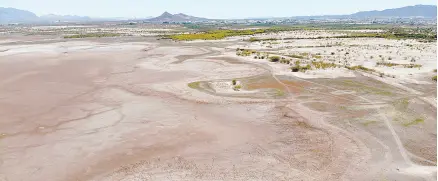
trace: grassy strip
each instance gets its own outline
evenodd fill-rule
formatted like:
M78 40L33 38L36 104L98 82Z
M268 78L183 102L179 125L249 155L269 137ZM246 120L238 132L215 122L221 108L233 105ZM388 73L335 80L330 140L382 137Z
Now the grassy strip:
M322 61L312 61L312 65L317 69L324 69L331 68L335 68L338 66L334 63L326 63Z
M303 59L306 57L300 55L284 55L292 58Z
M403 126L407 127L413 125L420 124L418 123L423 123L424 121L424 119L422 118L418 118L413 121L406 123L403 124Z
M382 38L399 40L404 39L414 39L418 40L422 42L433 42L437 40L437 38L436 34L430 34L410 33L392 33L386 32L388 33L354 33L349 35L331 36L308 37L306 38L295 38L297 37L291 38L284 38L284 40L295 39L318 39L339 38L344 38L342 39L351 38Z
M264 33L286 31L289 29L285 28L270 28L268 29L261 29L241 30L214 30L203 32L192 33L186 34L182 34L170 35L166 37L168 38L179 41L201 40L217 40L233 36L252 35Z
M400 64L388 62L377 62L376 65L381 66L391 67L398 66L403 66L405 68L421 68L422 66L423 65L415 64Z
M252 42L265 41L275 41L280 39L272 38L259 38L251 37L248 41Z
M361 123L365 126L369 126L368 125L377 123L377 121L373 120L368 120L368 121Z
M98 37L98 38L105 37L114 37L121 36L121 34L113 33L87 33L89 34L84 34L72 35L64 36L65 39L76 38L83 38Z
M261 29L257 30L216 30L204 32L189 34L184 34L170 35L169 37L174 40L182 41L199 40L217 40L222 39L226 37L232 36L251 35L252 35L265 32L265 30Z
M367 68L360 65L356 66L350 67L346 67L347 69L352 70L360 70L368 72L376 72L376 70Z

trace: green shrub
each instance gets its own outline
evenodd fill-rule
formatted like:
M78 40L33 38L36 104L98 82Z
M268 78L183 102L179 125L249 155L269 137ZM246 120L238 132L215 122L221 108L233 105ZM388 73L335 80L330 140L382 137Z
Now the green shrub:
M312 61L312 65L317 69L321 69L332 68L336 68L336 64L332 63L326 63L322 61Z
M200 82L191 82L193 83L189 83L188 86L193 89L197 89L200 88Z
M291 71L294 72L298 72L300 69L300 67L298 66L293 66L295 67L291 67Z
M291 71L294 72L304 72L308 70L311 70L311 66L309 65L303 66L305 67L298 65L300 64L296 65L292 67L291 66Z
M233 89L236 91L240 90L242 88L241 85L236 85L236 87L235 85Z
M271 56L273 57L269 57L269 60L272 62L277 62L281 59L280 58L279 56Z

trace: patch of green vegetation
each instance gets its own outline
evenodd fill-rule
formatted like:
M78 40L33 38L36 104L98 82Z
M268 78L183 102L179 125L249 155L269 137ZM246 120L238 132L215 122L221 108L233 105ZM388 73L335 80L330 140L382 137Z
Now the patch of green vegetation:
M408 25L401 27L394 27L393 25L385 24L352 24L328 23L288 25L278 25L271 23L253 23L249 25L242 25L229 23L217 25L209 24L183 23L184 27L201 32L191 34L217 34L210 31L245 31L249 28L254 28L250 32L256 29L265 31L265 33L272 32L303 30L335 30L346 35L334 37L335 38L376 38L399 39L415 39L421 42L429 42L436 41L436 27L432 26L419 27L417 26ZM370 33L343 31L344 30L354 30L357 29L361 29L384 30L384 32L374 33ZM173 37L172 35L167 37L178 41L178 38L191 40L196 39L203 39L203 36L197 37ZM225 26L235 30L219 30L217 29ZM321 39L328 38L330 37L314 37L313 39ZM220 38L219 36L211 37L207 36L207 38L211 38L216 39ZM284 38L287 39L310 39L308 38ZM257 39L252 39L252 41L264 41Z
M300 66L300 64L296 64L295 66L291 67L291 71L294 72L304 72L308 70L311 70L311 66L309 65L304 66Z
M285 92L279 89L275 89L275 96L277 97L281 97L285 95Z
M298 55L284 55L292 58L304 59L304 56Z
M386 62L380 61L382 62L377 62L376 65L381 66L391 67L400 65L400 64L388 62Z
M403 64L404 68L421 68L422 66L423 65L415 64Z
M256 53L258 53L254 50L244 49L237 49L236 55L241 56L250 56Z
M309 56L309 53L305 52L299 54L304 57Z
M272 56L270 57L269 58L270 62L277 62L281 59L280 58L279 56Z
M240 85L235 85L233 89L236 91L238 91L243 87Z
M377 121L373 120L369 120L367 121L366 121L362 123L364 126L368 126L368 125L377 123Z
M381 62L377 62L376 65L379 66L393 67L396 66L403 66L405 68L421 68L422 66L423 65L415 64L399 64L390 62L380 61Z
M193 83L189 83L188 86L193 89L199 89L200 87L200 82L191 82Z
M251 42L266 41L275 41L279 39L273 38L258 38L252 37L249 39L247 40Z
M183 34L169 35L170 36L166 36L171 39L180 41L201 40L217 40L232 36L253 35L257 34L275 32L286 31L291 30L287 28L271 27L272 28L260 29L255 29L233 30L212 30L200 32ZM250 41L273 40L275 39L264 39L250 38L249 41Z
M410 122L406 123L403 124L403 126L407 127L412 125L416 125L424 122L424 119L422 118L418 118Z
M323 57L319 55L312 55L313 58L320 59Z
M236 85L237 83L237 82L234 78L232 81L232 85Z
M283 56L280 61L280 63L289 64L290 64L290 60L289 59L285 59Z
M169 37L174 40L182 41L199 40L217 40L232 36L251 35L257 34L259 33L263 33L267 30L261 29L257 29L259 30L214 30L205 32L201 32L185 34L170 35Z
M312 61L312 65L317 69L321 69L332 68L336 68L336 64L332 63L326 63L322 61Z
M361 70L367 72L377 72L376 70L362 66L363 65L360 65L351 67L346 66L347 69L352 70Z
M388 32L378 33L352 33L348 35L344 35L332 37L333 38L379 38L394 39L398 40L403 39L414 39L418 40L422 42L432 42L437 40L436 33L434 34L413 33L406 32L402 32L394 33L396 32L386 31ZM317 37L317 39L322 39L327 38L329 37Z
M437 82L437 76L436 74L433 78L432 76L432 80L436 82Z
M106 37L114 37L121 36L121 34L113 33L87 33L89 34L84 34L72 35L64 36L65 39L78 38L84 38L99 37L97 38Z

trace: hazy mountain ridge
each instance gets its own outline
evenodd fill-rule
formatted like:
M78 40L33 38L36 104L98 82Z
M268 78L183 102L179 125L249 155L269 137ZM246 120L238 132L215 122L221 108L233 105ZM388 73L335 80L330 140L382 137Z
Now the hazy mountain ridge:
M61 22L76 22L99 21L117 21L129 19L130 18L93 18L86 16L64 15L58 15L52 14L40 16L40 17L29 11L12 8L4 8L0 7L0 24L17 23L38 23ZM409 6L391 9L387 9L379 11L362 11L348 15L336 15L314 16L295 16L290 18L300 19L319 18L325 19L330 18L336 19L343 18L363 18L386 17L416 17L437 18L437 5L416 5L414 6ZM183 13L173 14L166 12L157 17L147 19L143 19L143 21L152 22L192 22L207 21L210 19L199 17L191 16ZM276 19L274 16L268 19ZM266 19L265 17L260 19Z
M350 15L350 16L355 17L414 17L418 16L425 17L437 17L437 6L433 5L416 5L414 6L409 6L398 8L391 9L387 9L380 11L363 11L356 13Z
M0 23L18 23L29 22L38 20L39 17L33 13L29 11L12 8L4 8L0 7Z
M61 22L82 22L91 21L99 18L93 18L86 16L66 15L62 15L50 14L46 15L38 16L32 12L29 11L12 8L4 8L0 7L0 24L17 23L40 23ZM101 18L104 19L112 19L110 18Z
M205 18L204 18L192 16L181 13L176 14L172 14L167 12L165 12L159 16L154 18L147 19L144 21L157 22L179 22L198 21L205 21L209 19Z

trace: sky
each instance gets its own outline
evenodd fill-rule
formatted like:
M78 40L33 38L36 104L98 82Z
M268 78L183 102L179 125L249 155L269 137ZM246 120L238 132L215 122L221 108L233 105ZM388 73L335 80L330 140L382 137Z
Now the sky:
M350 14L360 11L375 10L380 10L420 4L436 5L436 0L298 0L213 0L116 0L0 0L0 7L9 7L26 10L30 11L38 15L50 14L69 15L75 15L95 17L115 17L138 18L153 16L157 16L166 11L170 13L183 13L194 16L209 18L216 18L220 19L233 18L266 17L286 17L297 16L320 15L327 15Z

